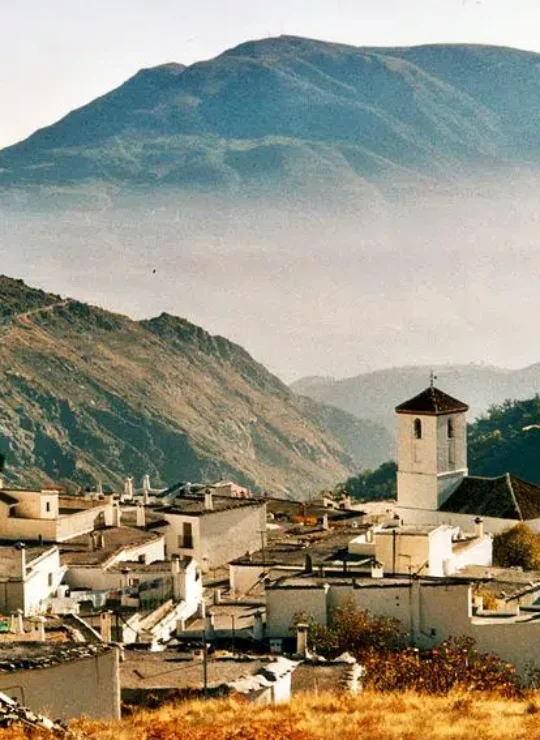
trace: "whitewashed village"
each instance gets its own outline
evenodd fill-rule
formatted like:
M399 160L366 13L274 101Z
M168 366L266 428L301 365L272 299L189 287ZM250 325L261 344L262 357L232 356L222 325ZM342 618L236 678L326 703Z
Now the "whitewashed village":
M540 573L493 566L493 536L525 521L533 531L540 531L540 488L511 475L494 478L470 477L467 468L467 405L430 384L422 393L396 406L398 448L397 501L356 503L346 494L321 493L304 502L257 495L231 481L175 484L163 490L153 488L148 475L139 483L127 478L123 491L104 495L101 485L73 496L59 489L25 490L0 486L0 687L3 716L25 711L32 721L50 725L82 716L109 720L120 716L122 703L145 704L147 698L238 693L260 703L287 701L295 691L331 686L354 693L362 689L363 666L347 653L330 662L317 655L310 644L308 624L329 625L334 610L345 605L379 616L398 619L408 644L419 649L435 646L452 637L473 638L479 651L493 653L514 665L522 676L540 666Z

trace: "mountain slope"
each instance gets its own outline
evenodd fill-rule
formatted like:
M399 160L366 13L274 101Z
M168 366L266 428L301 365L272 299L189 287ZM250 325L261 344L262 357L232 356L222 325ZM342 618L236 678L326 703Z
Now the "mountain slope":
M60 481L76 484L92 483L101 478L106 485L119 486L127 473L139 477L148 472L156 483L230 477L261 490L300 496L337 482L362 464L344 449L347 442L356 453L361 439L370 440L374 427L389 451L391 444L384 431L296 395L238 346L221 337L214 337L183 319L166 315L140 322L74 301L28 289L24 284L2 276L0 280L0 302L4 307L0 325L0 369L2 388L0 407L0 450L7 454L8 476L20 483Z
M339 380L314 377L300 379L291 385L294 391L311 397L323 403L329 404L365 419L371 419L383 424L393 433L395 429L395 418L394 409L397 404L417 394L427 386L432 368L425 366L412 366L377 371ZM473 419L494 404L499 404L508 399L526 399L540 391L540 363L518 370L511 370L488 366L472 365L439 366L434 368L439 384L451 395L464 401L470 406L469 419Z
M536 134L540 101L539 54L510 49L469 45L442 45L408 48L360 48L294 37L282 37L244 43L211 60L186 67L174 63L142 70L120 87L0 153L0 188L91 186L97 183L112 189L155 186L226 191L291 190L297 193L329 187L373 194L382 181L397 186L430 178L458 179L466 173L519 163L537 166L540 147Z

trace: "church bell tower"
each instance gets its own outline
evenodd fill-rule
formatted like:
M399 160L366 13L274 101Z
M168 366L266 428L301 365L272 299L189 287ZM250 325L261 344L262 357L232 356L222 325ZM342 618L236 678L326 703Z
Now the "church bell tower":
M438 510L467 474L467 434L466 413L469 407L464 403L448 395L433 385L433 376L430 386L417 396L397 406L395 410L398 416L398 460L397 497L399 506L416 509Z

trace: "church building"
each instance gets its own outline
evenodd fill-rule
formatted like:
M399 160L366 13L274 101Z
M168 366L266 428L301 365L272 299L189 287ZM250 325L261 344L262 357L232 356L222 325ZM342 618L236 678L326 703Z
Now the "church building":
M483 517L487 531L496 533L520 522L525 522L536 531L540 531L540 486L524 481L510 473L493 478L469 476L467 465L467 419L468 405L450 396L434 386L433 380L429 387L413 398L397 406L398 432L397 513L406 523L444 523L456 525L469 525L472 517Z

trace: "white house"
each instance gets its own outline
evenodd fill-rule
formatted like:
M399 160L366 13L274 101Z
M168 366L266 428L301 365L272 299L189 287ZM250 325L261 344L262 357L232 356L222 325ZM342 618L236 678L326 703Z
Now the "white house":
M426 525L406 524L394 519L387 524L376 527L352 539L348 545L348 551L351 555L362 556L371 556L379 563L384 572L394 574L425 575L436 577L452 575L461 568L468 566L492 566L492 537L484 532L483 521L479 517L472 526L473 532L463 533L459 527L441 524Z
M62 580L65 570L61 565L58 546L40 547L34 546L26 547L22 542L14 546L0 546L0 611L5 614L11 614L20 609L24 616L36 615L42 611L44 602L55 593Z
M62 496L60 492L52 489L32 490L8 489L0 489L0 540L23 541L61 542L85 532L89 532L98 527L113 524L117 508L113 506L112 497L103 496L90 499L76 496Z
M266 531L266 505L264 501L220 496L207 492L201 495L184 496L176 498L174 505L157 509L167 525L163 530L165 536L166 550L168 556L175 554L185 557L193 557L201 566L204 571L224 565L230 561L248 552L254 552L261 548L262 538Z

